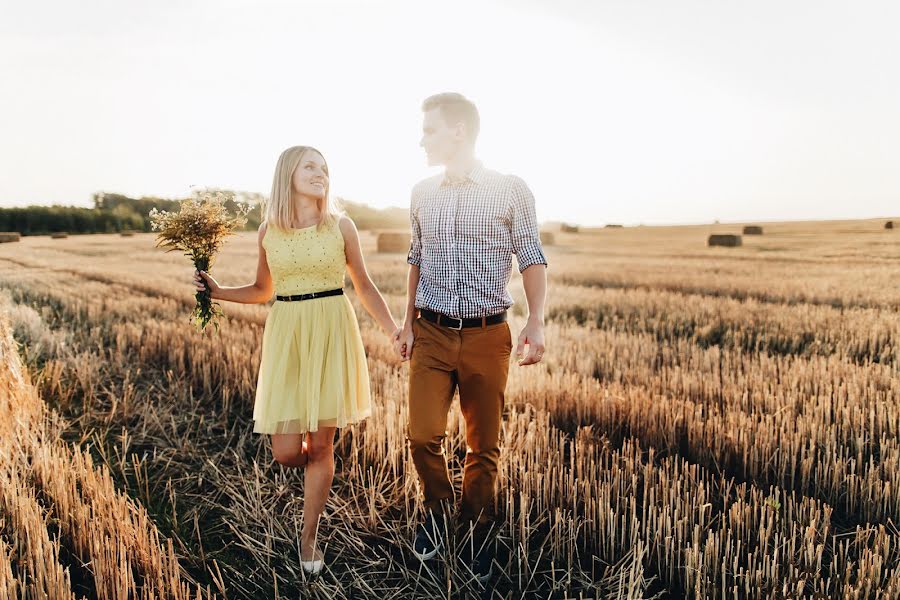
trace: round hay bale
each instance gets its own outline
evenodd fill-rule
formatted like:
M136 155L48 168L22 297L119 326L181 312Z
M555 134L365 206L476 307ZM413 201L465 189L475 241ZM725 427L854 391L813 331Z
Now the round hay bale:
M0 232L0 243L15 242L20 241L20 234L17 232Z
M740 235L730 234L711 234L708 239L708 246L713 246L736 247L742 245L742 239Z
M68 237L68 236L67 232L55 232L50 235L51 239L63 239Z
M545 231L540 231L540 241L542 245L553 245L555 242L555 237L553 232Z
M744 226L742 231L744 235L763 235L763 228L760 226Z
M894 226L893 221L887 221L884 225L884 229L889 230L894 228Z
M125 230L120 232L121 237L129 237L133 236L135 232L130 230Z
M380 232L377 237L377 252L382 253L404 253L409 251L411 238L410 233L400 232Z
M579 225L571 225L563 223L561 226L561 232L566 233L579 233Z

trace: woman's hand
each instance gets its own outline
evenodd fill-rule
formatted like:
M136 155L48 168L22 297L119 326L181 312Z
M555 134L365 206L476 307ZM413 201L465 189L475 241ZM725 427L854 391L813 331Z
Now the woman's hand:
M402 327L398 326L390 335L392 346L398 356L402 357L403 353L399 344L398 344L402 331Z
M204 271L200 271L194 270L194 283L197 291L204 291L206 288L203 282L205 281L209 288L210 292L210 297L215 299L220 288L219 285L213 277Z

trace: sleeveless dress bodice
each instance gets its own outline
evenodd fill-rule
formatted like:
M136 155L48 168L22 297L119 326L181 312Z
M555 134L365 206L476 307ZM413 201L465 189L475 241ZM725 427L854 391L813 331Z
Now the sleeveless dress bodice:
M335 223L320 230L316 225L304 228L283 230L274 226L267 226L263 240L263 244L276 295L288 295L303 294L339 288L343 288L346 265L343 236Z

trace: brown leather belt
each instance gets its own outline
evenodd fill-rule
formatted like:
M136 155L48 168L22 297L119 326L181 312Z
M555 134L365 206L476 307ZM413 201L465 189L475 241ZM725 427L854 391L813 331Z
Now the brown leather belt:
M507 311L488 316L475 318L465 318L461 319L452 317L426 309L419 309L422 317L429 321L442 326L457 330L464 328L475 327L481 327L501 323L507 320Z

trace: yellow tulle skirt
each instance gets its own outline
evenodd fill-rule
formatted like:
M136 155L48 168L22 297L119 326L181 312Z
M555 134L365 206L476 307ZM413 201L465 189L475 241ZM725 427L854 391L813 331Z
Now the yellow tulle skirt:
M365 419L371 412L370 386L366 357L355 313L349 299L344 295L300 301L285 302L275 301L266 319L253 415L255 432L268 434L316 431L321 427L342 427Z

